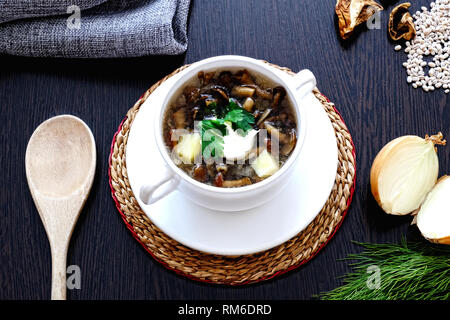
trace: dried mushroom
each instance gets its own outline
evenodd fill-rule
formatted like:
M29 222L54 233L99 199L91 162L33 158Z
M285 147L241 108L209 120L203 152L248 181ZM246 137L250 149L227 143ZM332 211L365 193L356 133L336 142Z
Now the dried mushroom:
M367 21L370 17L378 11L384 10L382 6L376 2L372 0L337 0L335 11L338 17L338 20L340 35L343 39L348 39L352 34L356 26Z
M416 34L416 32L413 19L408 10L411 4L407 2L399 5L393 9L390 15L388 27L390 37L394 40L398 40L402 38L406 40L410 40L414 38Z

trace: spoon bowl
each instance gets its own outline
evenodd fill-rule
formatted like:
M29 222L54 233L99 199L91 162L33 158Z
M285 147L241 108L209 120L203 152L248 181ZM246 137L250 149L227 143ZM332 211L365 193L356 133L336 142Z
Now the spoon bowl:
M88 126L79 118L69 115L62 115L48 119L36 128L29 141L26 152L25 160L26 174L29 188L49 239L52 257L52 299L66 299L66 264L67 250L74 227L91 188L95 172L96 158L95 140Z

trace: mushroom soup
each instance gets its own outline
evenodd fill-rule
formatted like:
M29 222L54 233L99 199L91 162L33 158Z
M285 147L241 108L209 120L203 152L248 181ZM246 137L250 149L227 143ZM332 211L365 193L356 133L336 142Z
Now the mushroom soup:
M265 76L245 70L223 70L214 72L200 72L179 91L168 105L163 120L163 138L174 163L189 176L198 181L215 187L239 187L253 184L271 176L281 168L295 147L297 140L297 118L284 88L276 84Z

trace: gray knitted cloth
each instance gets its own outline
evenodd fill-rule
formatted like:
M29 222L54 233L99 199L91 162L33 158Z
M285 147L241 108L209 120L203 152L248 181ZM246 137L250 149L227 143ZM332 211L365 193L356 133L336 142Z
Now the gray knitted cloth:
M130 57L157 54L163 54L174 55L183 53L187 48L187 22L190 0L0 0L0 52L14 55L42 57L75 57L86 58L109 57Z

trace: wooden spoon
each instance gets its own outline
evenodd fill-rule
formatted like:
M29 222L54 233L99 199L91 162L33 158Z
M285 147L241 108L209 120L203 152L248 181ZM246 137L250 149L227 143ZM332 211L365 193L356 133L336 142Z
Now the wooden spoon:
M86 200L93 182L96 163L96 152L94 138L88 126L77 117L69 115L61 115L47 120L37 127L30 139L26 151L25 161L27 181L34 201L46 231L50 244L52 259L52 289L51 296L52 300L66 300L66 258L71 235L80 212Z

